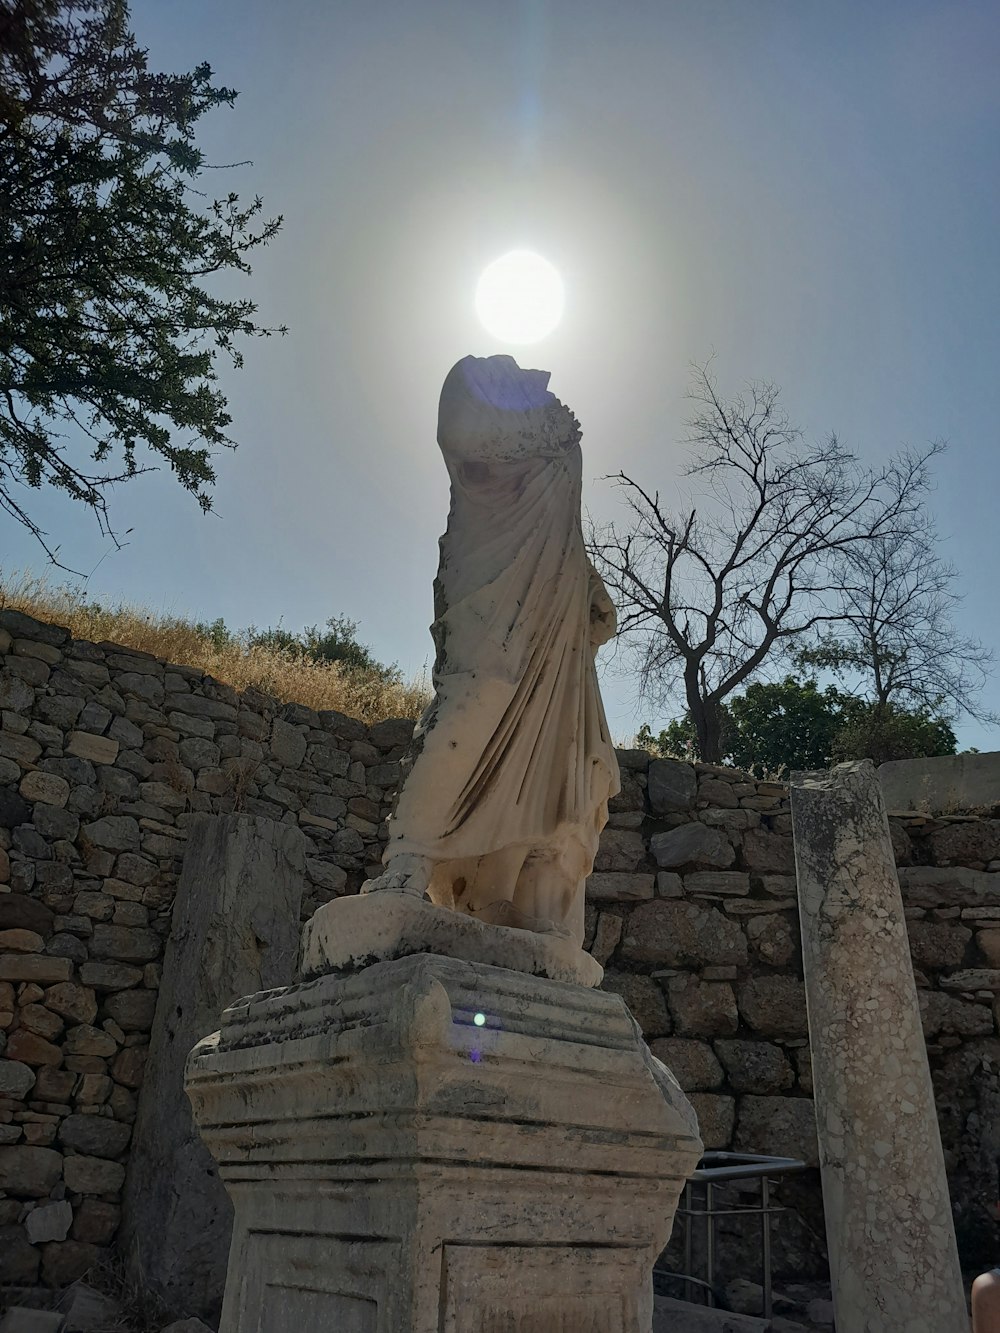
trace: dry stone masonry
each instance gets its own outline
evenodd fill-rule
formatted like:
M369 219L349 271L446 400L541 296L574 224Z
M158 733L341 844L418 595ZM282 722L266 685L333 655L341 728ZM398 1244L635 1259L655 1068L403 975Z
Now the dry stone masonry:
M68 1283L101 1258L116 1237L126 1168L180 869L192 821L197 815L243 812L297 827L305 840L302 919L378 871L388 813L412 723L392 720L374 726L230 688L201 673L111 645L73 641L65 630L4 610L0 622L0 1047L0 1283ZM586 945L605 968L604 989L623 995L655 1052L672 1069L696 1108L707 1145L797 1155L816 1163L816 1147L788 796L785 786L718 767L653 759L645 751L619 750L622 780L587 890ZM1000 1153L1000 807L986 804L975 818L891 809L891 826L963 1262L994 1263L990 1214ZM818 1174L782 1186L781 1199L792 1208L778 1228L777 1265L800 1273L821 1272L824 1261ZM722 1231L722 1253L752 1255L752 1241Z
M65 1285L100 1260L117 1233L131 1134L149 1045L178 876L191 824L201 816L242 812L296 827L301 832L305 871L302 918L336 895L357 888L381 854L380 830L413 724L388 721L370 729L337 713L321 714L250 691L241 694L192 668L172 666L112 644L73 641L66 630L8 610L0 612L0 1089L0 1283Z

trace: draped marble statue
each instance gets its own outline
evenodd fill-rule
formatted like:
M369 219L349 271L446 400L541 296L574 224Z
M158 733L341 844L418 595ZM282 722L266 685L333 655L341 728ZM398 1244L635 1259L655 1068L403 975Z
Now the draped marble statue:
M609 800L620 788L618 767L597 684L593 655L615 632L615 609L585 551L580 519L582 465L579 425L571 412L548 389L548 372L521 369L509 355L458 361L445 380L440 402L438 440L451 478L451 505L435 587L435 696L415 731L412 765L401 788L384 857L385 872L364 889L415 893L486 922L564 933L582 943L585 881L591 871Z

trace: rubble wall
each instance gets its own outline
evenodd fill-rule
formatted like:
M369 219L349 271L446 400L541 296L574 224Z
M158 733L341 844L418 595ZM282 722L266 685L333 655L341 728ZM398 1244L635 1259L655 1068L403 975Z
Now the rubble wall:
M380 856L388 813L412 723L392 719L369 728L340 714L284 704L256 691L237 692L201 672L118 647L72 640L66 630L0 610L0 1282L66 1284L101 1260L116 1236L131 1137L187 831L196 813L245 812L298 826L306 840L304 918L333 896L355 891ZM623 780L588 888L587 944L606 969L605 987L623 994L656 1053L671 1067L698 1109L706 1144L817 1159L787 789L728 769L663 760L621 750ZM975 817L901 814L891 819L963 1257L969 1264L994 1260L988 1208L996 1197L1000 1133L1000 1054L996 998L1000 991L1000 819L990 810ZM824 1265L818 1175L783 1185L778 1265L805 1274Z

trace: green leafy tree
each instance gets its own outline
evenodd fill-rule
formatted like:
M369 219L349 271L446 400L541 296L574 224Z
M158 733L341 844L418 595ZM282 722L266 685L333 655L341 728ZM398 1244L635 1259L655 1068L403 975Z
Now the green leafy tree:
M822 690L814 679L800 680L788 675L782 682L756 683L748 687L743 695L732 697L729 702L728 756L737 767L747 769L755 768L768 772L821 769L828 767L834 754L837 737L859 707L858 701L829 686Z
M868 758L879 764L893 760L956 754L957 741L949 719L932 715L921 709L908 710L899 706L869 702L854 711L834 738L833 761Z
M729 698L722 721L722 758L739 768L775 774L785 771L822 769L842 760L872 758L875 762L955 753L956 739L948 719L919 709L909 710L858 698L830 686L821 689L816 680L787 677L783 681L753 684L742 694ZM692 760L700 757L697 733L689 713L654 734L648 724L639 730L636 742L662 756Z
M197 121L211 108L234 103L235 91L214 84L207 63L180 75L153 72L128 26L128 7L119 0L0 0L0 507L33 532L53 560L57 554L30 513L23 488L57 487L90 508L113 538L107 510L108 488L164 462L208 510L215 449L233 446L225 397L217 385L217 357L242 365L241 340L274 332L258 323L253 302L213 296L205 282L216 274L250 271L248 254L274 238L282 219L261 220L261 199L243 205L235 192L213 200L195 185L208 167L193 137Z

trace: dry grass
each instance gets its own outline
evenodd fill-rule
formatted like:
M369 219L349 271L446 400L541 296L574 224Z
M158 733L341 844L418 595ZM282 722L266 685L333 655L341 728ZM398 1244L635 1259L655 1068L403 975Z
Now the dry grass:
M300 703L317 710L334 709L370 724L389 717L418 717L430 697L426 680L387 682L374 673L343 670L338 663L317 662L304 655L237 641L220 644L192 622L122 602L114 605L91 603L86 594L70 586L54 587L32 574L0 575L0 606L20 610L36 619L67 627L74 638L97 642L107 641L151 654L167 662L198 668L239 690L257 688L283 701Z

